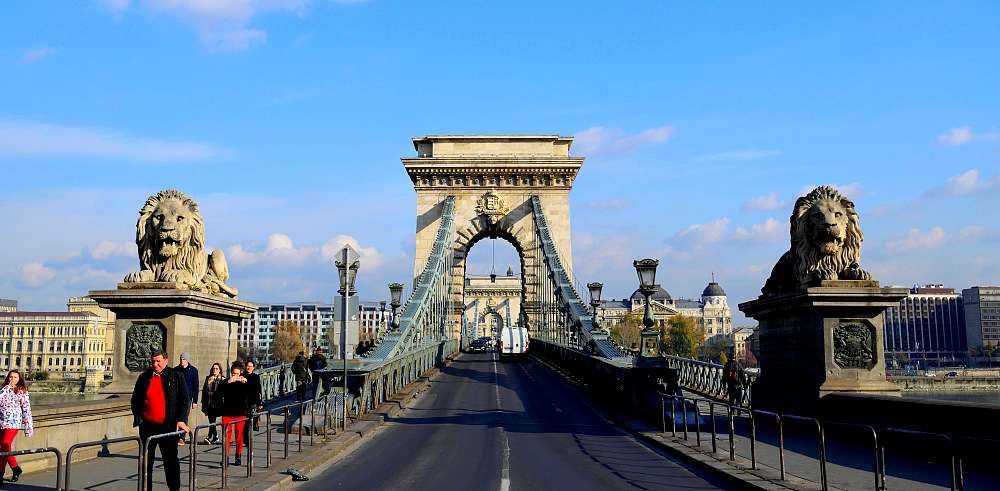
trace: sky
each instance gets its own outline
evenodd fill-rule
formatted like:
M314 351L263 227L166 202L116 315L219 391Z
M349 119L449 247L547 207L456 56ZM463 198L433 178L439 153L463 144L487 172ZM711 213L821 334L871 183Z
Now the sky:
M234 284L243 299L261 302L330 301L337 287L331 254L347 242L363 253L358 287L364 300L383 299L390 281L409 283L413 267L415 194L398 158L416 155L410 138L428 134L556 134L575 136L572 154L587 157L570 197L576 282L603 281L606 299L628 297L636 286L633 258L660 258L658 280L674 297L698 297L713 273L734 304L755 298L778 257L788 248L788 219L794 199L818 184L835 185L856 202L865 236L862 265L885 285L940 283L957 288L1000 283L1000 34L1000 4L993 2L770 2L765 6L715 2L417 2L369 0L106 0L14 2L0 16L0 161L0 297L17 299L24 310L64 310L67 297L112 287L136 267L134 222L144 198L163 188L180 188L198 200L206 221L208 246L226 251ZM490 273L493 248L483 240L470 257L470 273ZM497 272L518 261L508 243L496 243Z

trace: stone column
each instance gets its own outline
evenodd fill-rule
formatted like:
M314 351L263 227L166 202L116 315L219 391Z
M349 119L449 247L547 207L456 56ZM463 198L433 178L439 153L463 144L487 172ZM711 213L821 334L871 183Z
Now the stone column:
M761 295L758 299L740 304L739 309L759 322L760 350L760 376L751 389L753 408L807 415L814 413L820 398L827 394L842 392L899 395L899 387L886 380L885 370L883 313L886 308L897 305L907 292L906 288L880 288L876 280L828 280L811 287L786 293Z
M169 353L171 365L176 365L182 352L188 353L190 363L198 368L200 374L206 374L213 363L218 362L225 367L236 359L237 345L236 334L241 320L249 317L255 310L254 305L230 298L192 291L170 283L155 283L119 285L120 289L92 291L88 295L103 308L109 309L116 314L113 377L113 383L101 391L105 393L131 393L138 375L149 367L151 351L162 348Z

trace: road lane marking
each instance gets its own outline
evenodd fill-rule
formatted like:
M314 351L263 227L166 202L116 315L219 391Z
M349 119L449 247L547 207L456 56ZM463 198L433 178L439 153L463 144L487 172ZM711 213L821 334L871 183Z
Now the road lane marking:
M510 472L509 468L510 452L509 442L506 433L501 424L499 427L501 438L503 444L501 476L500 483L500 491L509 491L510 485ZM497 356L494 352L493 358L494 376L494 384L499 418L503 416L503 411L500 394L499 373L497 362Z

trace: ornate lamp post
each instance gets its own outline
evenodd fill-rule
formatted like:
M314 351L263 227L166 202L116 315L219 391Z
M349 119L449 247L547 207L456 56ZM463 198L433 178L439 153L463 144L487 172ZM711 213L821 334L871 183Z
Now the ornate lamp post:
M387 330L388 324L386 321L385 314L387 302L383 300L379 302L380 310L379 327L381 327L381 333L376 332L376 339L380 338L381 334L383 334Z
M639 289L644 298L644 309L643 324L644 328L640 334L641 340L640 356L645 357L654 357L659 356L659 333L653 329L654 323L650 301L650 296L656 292L656 283L655 283L656 271L659 261L654 259L646 259L633 261L640 283Z
M399 327L398 310L401 304L401 295L404 287L402 283L390 283L389 287L391 298L390 304L392 311L391 329L394 333L398 332Z
M603 286L603 284L599 282L593 282L587 284L590 296L590 304L592 308L593 321L592 322L592 332L600 332L601 330L598 319L597 310L600 305Z

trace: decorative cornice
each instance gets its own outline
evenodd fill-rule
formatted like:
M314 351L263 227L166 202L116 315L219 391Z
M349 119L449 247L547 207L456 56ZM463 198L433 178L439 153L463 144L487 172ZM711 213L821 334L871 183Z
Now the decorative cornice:
M559 187L570 188L583 162L584 158L572 157L525 157L519 156L485 157L481 156L426 158L405 158L401 159L408 174L416 189L427 188L546 188Z

